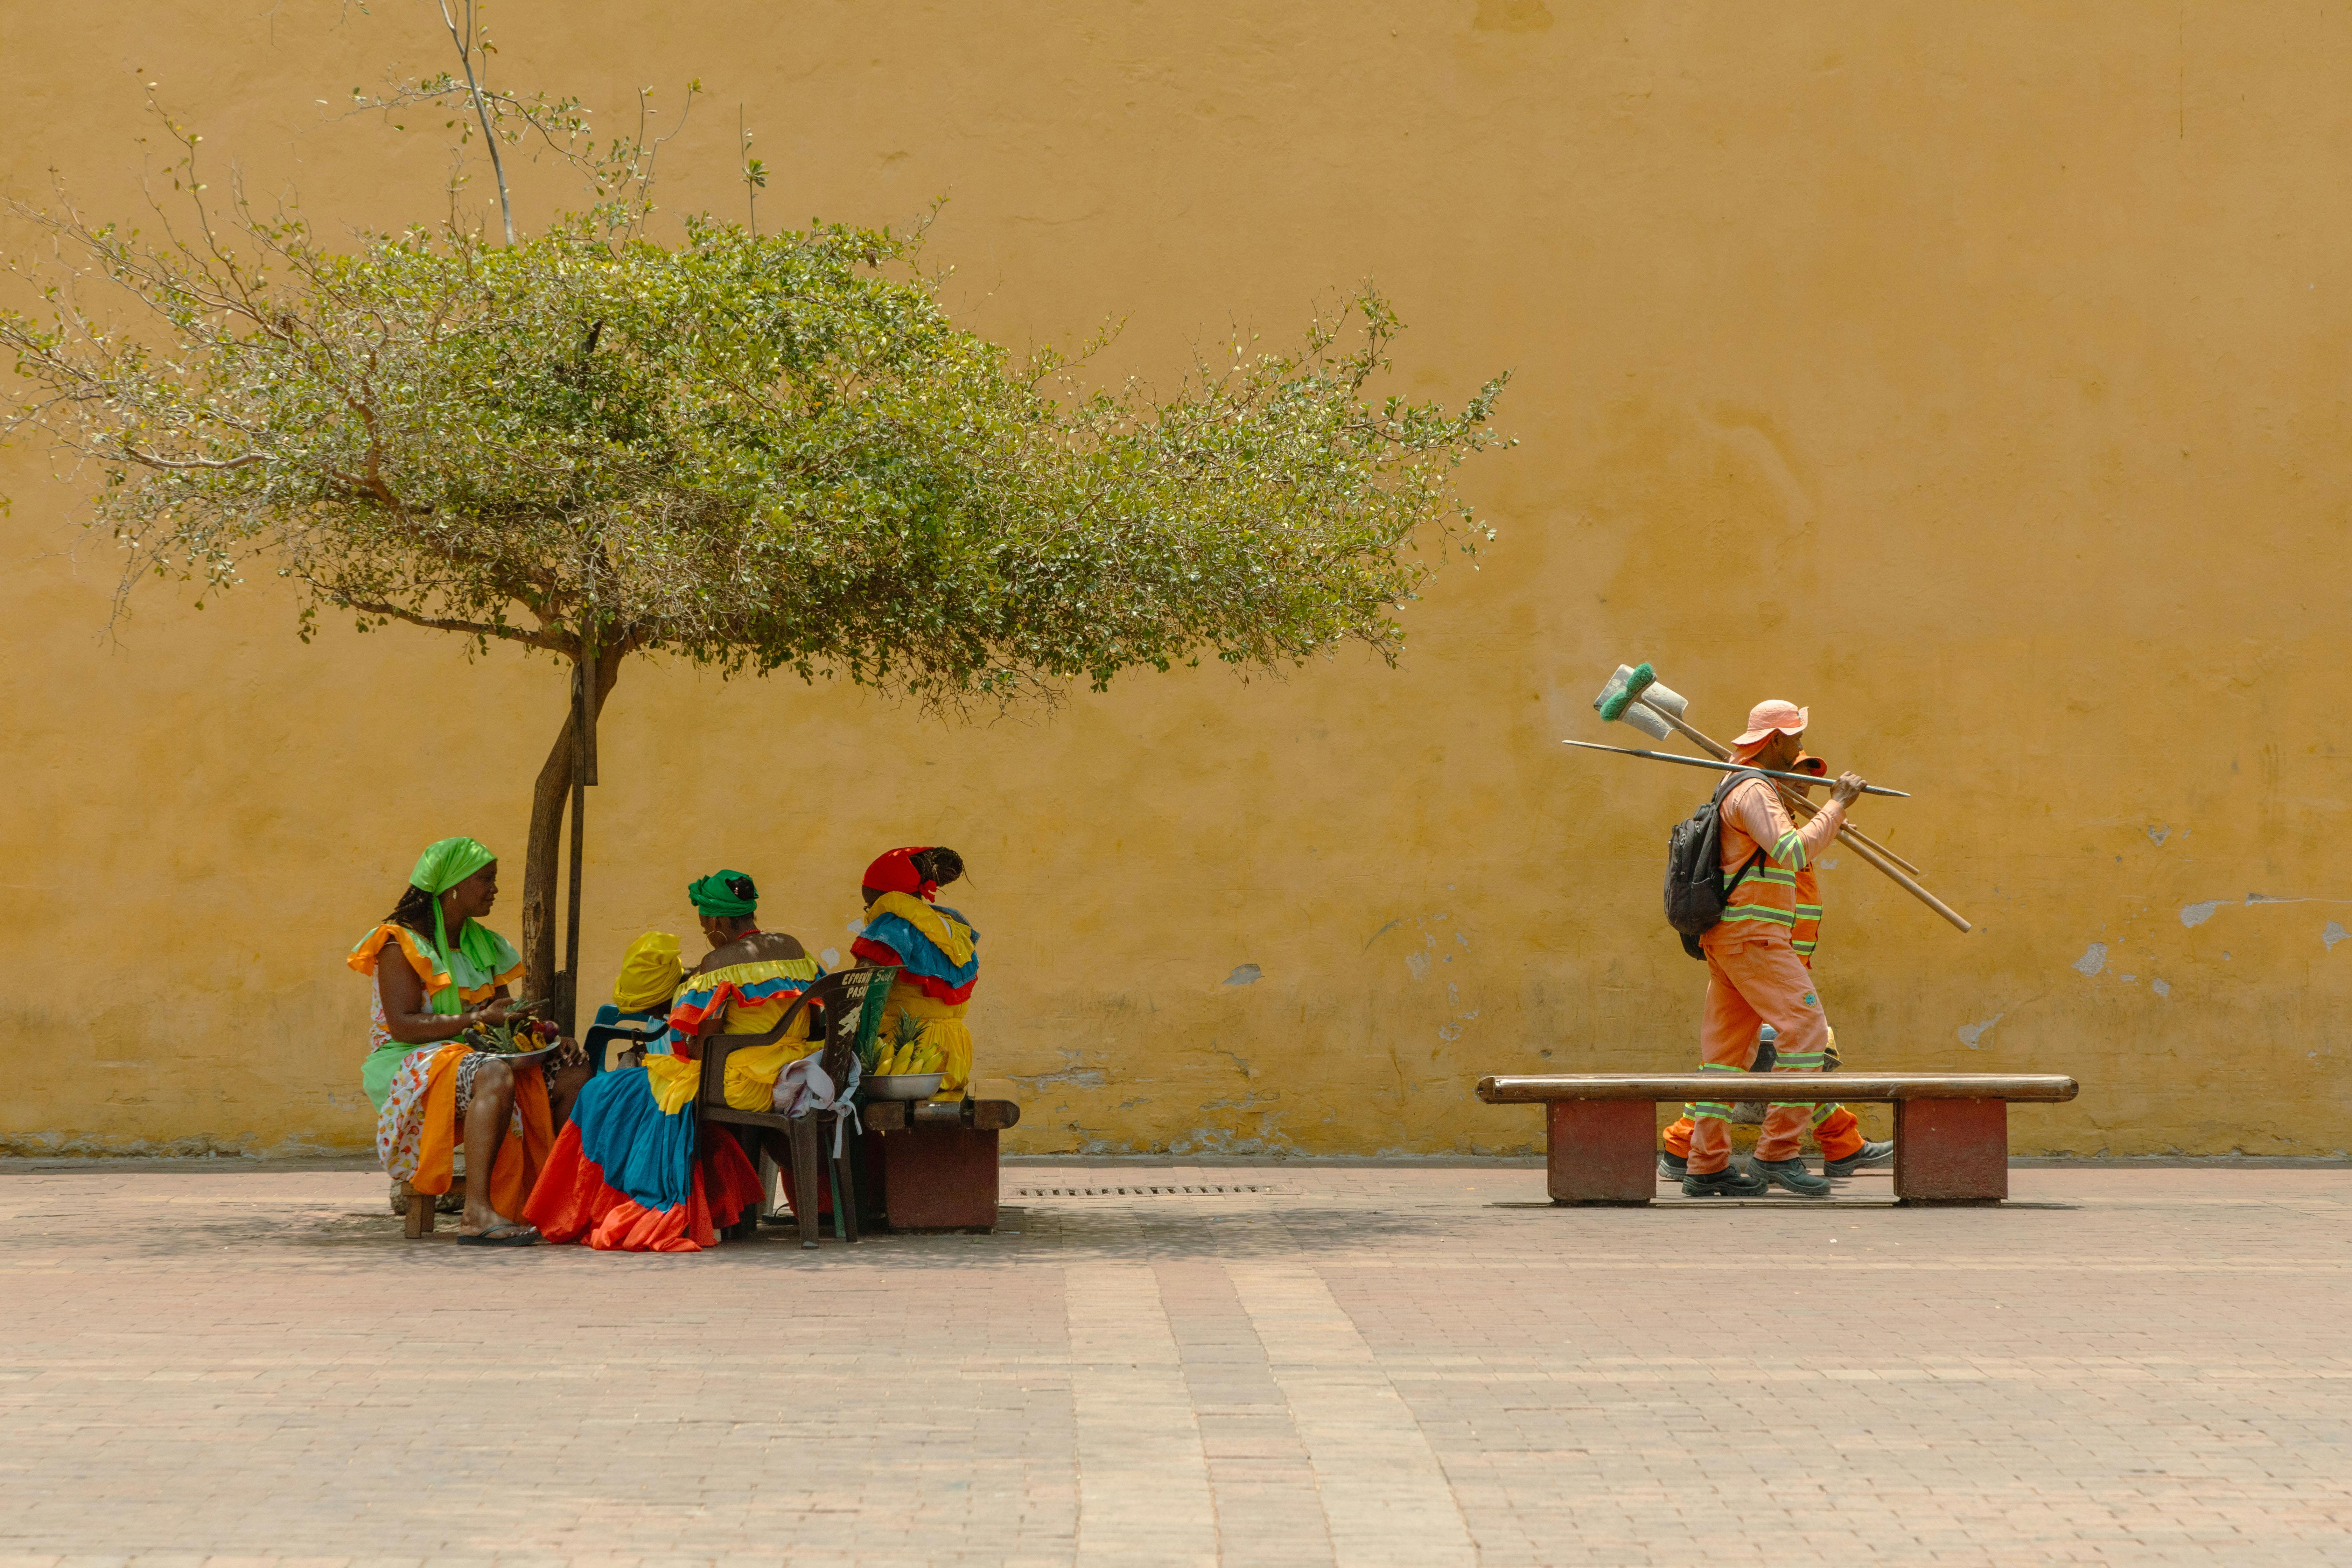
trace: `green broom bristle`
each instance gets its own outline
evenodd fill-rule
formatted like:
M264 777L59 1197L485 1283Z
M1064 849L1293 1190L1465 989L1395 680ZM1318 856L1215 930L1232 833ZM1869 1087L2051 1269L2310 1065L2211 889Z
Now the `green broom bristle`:
M1634 668L1622 687L1610 694L1600 706L1599 712L1604 721L1613 721L1621 718L1640 690L1654 683L1655 679L1654 668L1646 662Z

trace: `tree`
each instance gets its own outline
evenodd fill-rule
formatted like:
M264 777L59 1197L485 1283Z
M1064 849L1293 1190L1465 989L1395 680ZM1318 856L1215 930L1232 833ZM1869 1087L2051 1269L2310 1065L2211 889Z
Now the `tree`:
M952 324L914 233L835 224L771 237L704 215L667 243L649 235L651 143L640 132L579 157L584 114L574 102L495 98L471 75L411 88L404 102L458 95L494 144L534 131L570 149L598 183L595 204L502 245L466 217L329 244L296 212L265 216L236 184L221 201L198 179L197 137L179 128L178 209L153 241L58 203L16 210L46 229L68 275L37 314L0 311L0 335L26 384L0 435L37 430L98 477L90 516L125 552L119 599L149 574L197 584L199 605L265 566L297 589L304 641L323 614L350 615L362 631L398 622L569 661L576 693L536 782L524 879L523 947L533 995L558 991L553 919L563 802L574 800L572 894L576 943L581 795L593 765L593 721L631 655L670 654L715 670L845 679L951 710L1047 699L1068 683L1212 658L1248 669L1276 669L1357 641L1393 662L1403 635L1393 614L1432 571L1438 543L1473 550L1486 534L1454 491L1459 465L1489 445L1499 376L1458 410L1368 395L1400 323L1374 292L1314 321L1296 351L1222 355L1170 394L1079 385L1077 365L1045 350L1022 358ZM76 285L101 279L146 313L134 327L102 317Z

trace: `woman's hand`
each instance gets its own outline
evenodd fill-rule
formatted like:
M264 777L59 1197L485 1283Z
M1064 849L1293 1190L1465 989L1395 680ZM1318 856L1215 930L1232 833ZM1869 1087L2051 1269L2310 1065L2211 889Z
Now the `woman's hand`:
M499 997L474 1007L463 1009L457 1014L447 1017L446 1021L450 1029L449 1038L457 1038L480 1026L502 1022L506 1017L510 999Z

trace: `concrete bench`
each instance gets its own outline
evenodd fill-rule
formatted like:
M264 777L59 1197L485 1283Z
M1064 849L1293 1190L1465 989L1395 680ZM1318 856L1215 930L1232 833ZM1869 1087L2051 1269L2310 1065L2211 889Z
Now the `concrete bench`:
M2007 1106L2011 1102L2063 1102L2074 1099L2080 1086L2071 1078L2050 1075L1840 1073L1486 1076L1477 1084L1477 1098L1489 1104L1544 1104L1547 1108L1547 1170L1549 1196L1561 1205L1634 1205L1649 1203L1656 1189L1657 1102L1892 1102L1895 1109L1895 1194L1906 1204L1997 1204L2007 1197Z

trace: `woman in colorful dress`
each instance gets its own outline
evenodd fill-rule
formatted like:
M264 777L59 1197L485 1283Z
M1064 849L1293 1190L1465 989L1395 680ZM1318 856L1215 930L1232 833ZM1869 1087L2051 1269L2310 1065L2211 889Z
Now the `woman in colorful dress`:
M348 967L374 979L370 1052L362 1065L362 1084L378 1112L377 1149L387 1173L413 1189L408 1202L430 1202L453 1185L453 1153L461 1130L467 1166L459 1241L477 1245L530 1245L539 1238L530 1226L509 1216L520 1214L551 1142L551 1128L586 1078L584 1060L558 1056L551 1081L538 1065L516 1067L459 1041L469 1029L506 1020L513 999L506 988L523 973L519 952L481 921L496 900L498 861L488 848L471 838L453 837L426 847L393 911L351 950Z
M973 1041L965 1019L978 974L976 946L979 934L956 910L935 903L938 889L961 877L965 864L953 849L938 847L910 847L891 850L873 861L861 879L866 915L851 952L868 965L901 965L886 1004L881 1036L888 1042L918 1028L926 1043L940 1047L945 1057L938 1099L963 1099L973 1064Z
M749 876L724 869L691 883L688 890L711 950L691 975L678 974L666 1043L636 1068L602 1074L582 1094L523 1212L551 1241L582 1240L599 1250L696 1251L715 1245L717 1230L733 1224L763 1196L757 1169L730 1135L713 1136L698 1156L695 1100L702 1070L692 1044L709 1018L724 1014L719 1034L755 1035L769 1032L824 970L795 938L757 926L757 889ZM775 1085L789 1065L818 1048L822 1035L806 1009L783 1037L767 1046L739 1050L727 1058L724 1082L727 1102L740 1110L772 1110ZM623 971L636 1001L649 990L646 972L666 948L677 974L677 939L651 932L633 946Z

